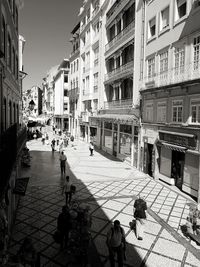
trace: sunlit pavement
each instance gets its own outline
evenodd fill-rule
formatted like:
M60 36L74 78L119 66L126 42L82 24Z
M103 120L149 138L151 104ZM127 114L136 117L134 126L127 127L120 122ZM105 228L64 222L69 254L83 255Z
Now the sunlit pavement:
M111 157L107 157L103 154L95 151L93 157L89 156L89 151L88 144L81 141L75 140L74 144L69 144L65 151L68 161L67 175L69 174L73 182L77 187L76 197L80 202L90 206L90 211L92 215L92 226L91 230L92 238L96 248L93 250L95 261L92 266L109 266L108 255L108 251L106 245L106 234L112 221L119 219L126 233L127 249L127 259L124 266L164 266L200 266L200 250L196 243L185 238L181 230L181 226L185 224L189 209L189 205L194 202L191 198L175 189L152 179L123 162L117 161ZM59 245L54 242L52 235L56 230L57 217L65 201L61 193L61 187L63 183L63 179L60 174L59 161L59 155L58 150L52 154L50 144L42 145L41 140L31 140L27 145L31 152L31 168L23 171L22 176L29 176L30 180L25 197L21 198L18 211L10 248L10 253L15 254L25 236L29 235L34 240L36 249L41 252L41 266L75 266L70 264L65 252L59 250ZM130 229L129 223L133 221L133 204L135 199L139 195L146 199L148 206L148 214L144 240L140 241L136 239L134 231ZM50 141L53 135L50 133Z

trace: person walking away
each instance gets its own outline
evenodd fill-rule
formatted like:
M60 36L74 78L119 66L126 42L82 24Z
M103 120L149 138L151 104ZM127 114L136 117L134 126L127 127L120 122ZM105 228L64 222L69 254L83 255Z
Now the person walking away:
M62 151L60 155L60 162L61 174L65 174L66 164L67 158L65 154L64 155L64 151Z
M68 206L64 206L62 207L62 211L59 215L57 221L57 230L59 231L60 235L60 248L62 249L67 246L69 236L69 232L71 228L71 222L69 210Z
M55 150L55 144L56 142L54 138L53 137L51 144L52 152L56 151Z
M69 178L69 176L66 176L66 179L64 183L63 190L62 194L65 193L66 199L66 205L70 204L71 203L72 193L71 188L72 184Z
M143 240L144 233L144 229L146 221L146 214L147 206L146 201L140 198L139 198L135 200L134 207L134 217L136 220L136 236L138 240Z
M108 231L107 236L107 244L109 251L109 255L110 265L111 267L115 267L115 254L117 254L118 263L118 267L123 267L124 259L125 259L126 245L125 234L124 229L120 226L120 222L119 220L115 220L114 223L114 227L113 227Z
M93 156L94 147L93 142L90 142L89 148L90 152L90 156Z

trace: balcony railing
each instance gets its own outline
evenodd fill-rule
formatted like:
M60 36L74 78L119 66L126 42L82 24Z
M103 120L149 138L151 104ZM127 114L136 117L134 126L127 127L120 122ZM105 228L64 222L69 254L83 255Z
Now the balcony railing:
M98 58L94 60L94 67L97 67L99 62L99 59Z
M81 52L80 51L80 47L76 49L76 50L71 52L70 57L70 58L77 53Z
M123 8L131 1L129 0L121 0L119 1L117 2L119 3L114 4L107 13L107 18L106 25L110 24L121 10L123 10Z
M121 44L122 43L122 39L127 40L128 35L129 36L133 36L134 35L135 27L135 21L133 21L117 35L108 43L106 44L105 49L106 52L110 49L115 46L115 47Z
M134 61L133 60L129 62L124 65L121 66L106 74L105 75L105 82L110 82L121 78L127 75L133 74Z
M132 98L130 99L123 99L115 100L108 102L104 102L104 108L107 109L123 109L132 107L132 102L133 102Z
M26 139L26 128L21 129L17 131L17 124L15 124L12 126L3 133L1 134L0 139L0 149L1 169L0 190L0 200L2 196L2 195L6 188L9 182L10 176L17 157L22 149L25 143Z
M92 14L92 19L93 19L100 9L98 5L93 11Z
M190 64L183 66L179 68L172 68L164 72L155 74L151 77L147 77L143 79L141 87L141 90L144 90L150 88L163 86L180 83L192 80L199 79L200 79L200 63L192 62Z

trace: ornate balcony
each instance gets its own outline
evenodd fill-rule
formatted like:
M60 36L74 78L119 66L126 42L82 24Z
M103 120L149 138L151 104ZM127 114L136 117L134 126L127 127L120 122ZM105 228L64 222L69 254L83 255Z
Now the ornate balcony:
M141 87L141 90L163 86L171 85L193 80L198 79L200 79L200 64L196 62L191 62L190 64L183 66L179 68L172 68L166 71L161 73L157 73L153 76L151 77L147 77L143 79Z
M121 66L106 74L105 75L105 79L104 84L109 83L119 79L125 77L132 75L133 75L134 60L133 62L133 60L129 62L124 65Z
M115 100L108 102L104 102L104 109L124 109L131 108L132 106L133 99L132 98L130 99L123 99Z
M130 1L131 0L121 0L119 1L114 4L113 5L107 13L107 15L106 28L115 18L123 9Z
M107 55L110 51L111 49L114 50L118 48L118 46L122 46L123 44L123 40L124 40L126 44L128 40L129 42L129 39L134 37L135 27L135 20L133 21L117 35L108 43L106 44L105 49L105 55Z

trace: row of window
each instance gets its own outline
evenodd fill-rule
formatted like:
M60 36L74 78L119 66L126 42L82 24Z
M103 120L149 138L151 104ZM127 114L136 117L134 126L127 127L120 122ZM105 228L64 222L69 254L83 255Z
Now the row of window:
M17 80L18 78L18 56L17 54L18 48L14 48L16 47L12 44L10 32L7 29L5 20L2 14L2 30L1 34L2 40L2 47L3 57L9 68Z
M174 10L170 9L170 5L164 8L159 14L158 19L156 16L149 20L148 25L148 39L150 39L156 37L156 31L161 32L163 31L170 26L170 12L174 12L174 23L175 23L181 19L182 19L187 16L188 10L188 4L189 4L188 0L175 0L175 5ZM200 6L200 1L198 0L193 0L193 4L194 8Z
M77 71L78 71L79 67L79 60L78 59L76 60L72 63L71 64L71 74Z
M165 77L169 68L169 56L170 50L166 50L156 56L152 57L147 60L147 74L148 78L154 77L156 72L156 66L158 62L158 67L158 68L157 72L161 74L160 78L167 78ZM185 46L179 46L173 48L173 64L172 64L175 76L180 74L185 72L185 60L186 59L185 52ZM193 52L193 58L191 63L190 61L190 65L192 62L191 69L189 70L194 70L194 71L200 68L200 35L193 38L193 44L192 48ZM156 59L159 61L157 62L156 63Z
M81 26L82 28L90 21L91 15L91 11L90 6L86 12L86 16L84 17L83 18L81 22ZM93 7L92 10L93 8L92 15L93 15L98 11L100 6L99 4L99 0L97 0L93 3Z
M183 104L183 100L173 100L172 103L172 108L171 112L172 112L171 122L176 123L183 123L183 113L184 109ZM200 124L200 99L192 99L190 103L190 110L189 121L187 121L191 124ZM163 101L157 103L156 110L157 117L156 120L159 123L166 123L167 121L167 103ZM144 109L144 121L149 122L153 122L154 120L154 105L151 101L151 103L146 103Z
M83 79L83 96L84 94L86 89L90 88L90 77L88 76L87 75L85 79ZM98 91L98 72L96 73L94 73L93 78L93 91L96 92Z

